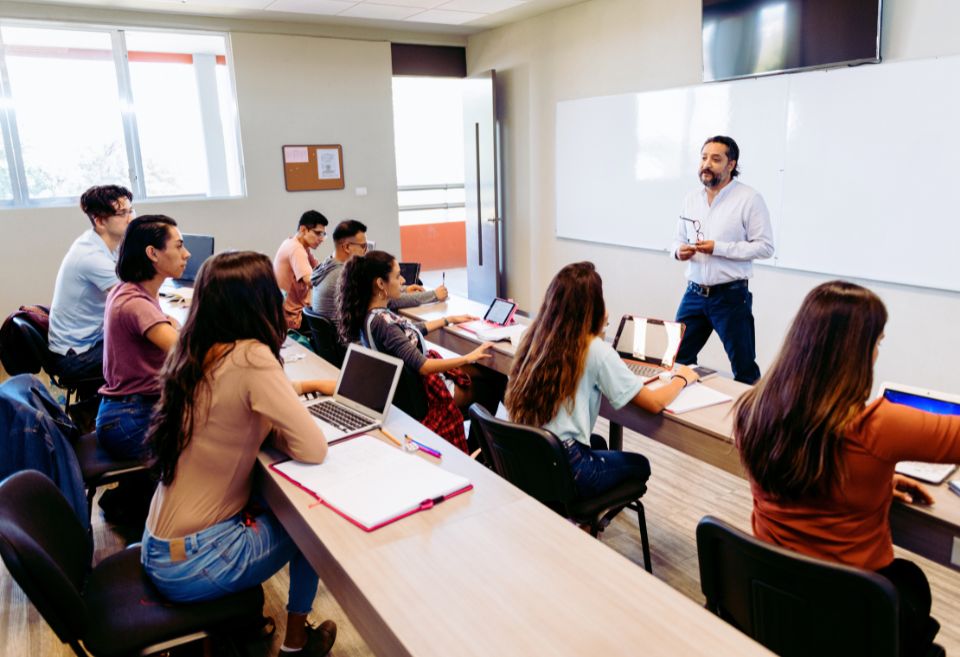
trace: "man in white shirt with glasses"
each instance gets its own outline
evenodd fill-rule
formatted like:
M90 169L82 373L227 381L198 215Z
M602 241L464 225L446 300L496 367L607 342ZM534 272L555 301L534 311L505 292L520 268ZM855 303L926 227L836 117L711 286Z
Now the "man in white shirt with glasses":
M119 282L116 273L117 252L128 225L135 213L132 203L132 193L125 187L114 185L93 186L83 193L80 200L81 209L90 221L92 227L75 240L62 261L56 280L51 310L48 338L52 373L59 376L65 384L73 384L83 380L102 379L104 309L108 292ZM93 391L99 385L93 381Z
M771 258L774 252L773 234L768 210L761 195L755 190L735 180L738 175L739 147L731 137L715 135L703 144L698 172L703 188L688 195L684 201L673 247L674 258L687 262L688 285L677 312L676 320L685 324L686 328L676 362L693 365L713 330L717 331L729 359L736 380L751 384L761 376L755 358L755 333L748 279L752 276L752 260Z

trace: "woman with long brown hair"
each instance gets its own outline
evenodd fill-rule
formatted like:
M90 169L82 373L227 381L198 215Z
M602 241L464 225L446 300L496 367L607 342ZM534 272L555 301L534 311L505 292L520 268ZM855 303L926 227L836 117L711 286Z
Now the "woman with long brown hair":
M873 371L888 314L881 300L868 289L842 280L817 285L806 297L787 334L780 353L765 376L737 402L733 432L749 477L754 500L752 527L758 538L811 556L875 571L889 578L900 594L901 655L925 655L939 626L930 616L930 588L922 571L911 562L894 558L888 515L893 497L930 504L933 500L921 484L893 472L897 461L960 462L960 418L934 415L879 399L866 406L873 384Z
M598 418L601 392L615 409L631 402L652 413L659 413L687 385L698 378L689 367L679 366L669 383L655 390L644 387L642 380L632 373L613 348L602 337L607 318L600 277L591 262L581 262L565 266L551 281L540 309L522 339L514 360L505 397L505 404L513 421L550 430L564 442L579 494L585 497L600 493L632 478L647 480L651 472L647 459L639 453L606 450L601 440L592 439L591 432Z
M162 393L148 436L160 482L152 502L143 538L142 559L146 573L165 596L179 602L209 600L262 583L289 562L290 584L284 651L305 655L326 655L336 638L336 625L327 620L315 629L305 624L316 594L319 578L274 515L252 499L254 465L262 443L272 434L276 446L301 462L322 463L328 444L297 395L312 392L332 394L334 381L290 381L284 373L280 351L287 330L281 298L270 259L254 252L229 252L209 258L200 269L191 308L177 343L162 369Z

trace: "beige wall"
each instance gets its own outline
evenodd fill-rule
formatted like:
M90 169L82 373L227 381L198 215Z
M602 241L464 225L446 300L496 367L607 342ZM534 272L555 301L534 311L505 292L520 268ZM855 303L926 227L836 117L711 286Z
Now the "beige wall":
M158 212L174 216L185 232L214 234L218 248L254 249L272 255L284 237L294 232L301 212L312 208L322 211L333 223L347 217L359 218L370 226L370 236L386 249L399 252L392 102L390 45L385 40L352 40L244 32L231 34L248 196L232 200L150 203L134 199L139 214ZM76 208L0 210L5 237L0 243L0 274L5 282L0 293L0 311L4 316L23 303L49 303L60 261L73 239L90 224ZM345 190L286 193L281 162L281 146L292 143L338 143L343 145ZM318 254L324 258L333 248L329 242L320 247ZM157 24L156 18L141 20L135 16L133 24ZM358 198L355 188L366 187L369 195Z
M504 139L505 212L509 293L525 308L535 311L552 276L566 263L586 259L596 263L604 281L609 314L614 320L627 311L672 318L684 286L683 267L666 254L560 239L555 236L555 112L557 101L697 84L700 80L700 0L594 0L468 38L468 71L497 70ZM877 368L877 380L892 379L948 390L960 389L955 374L960 368L960 294L870 282L864 282L884 298L891 315ZM888 61L960 53L960 4L954 0L884 0L883 58ZM821 275L759 267L752 283L758 338L758 359L762 369L767 367L777 351L786 328L807 290L826 279ZM884 160L882 139L877 139L876 172L864 172L886 182L878 193L887 193L895 181L897 163ZM945 234L931 237L931 257L953 257L943 244L957 214L945 197ZM730 371L720 343L714 336L701 356L701 362ZM691 172L691 189L695 188L695 172ZM751 154L741 154L746 164Z

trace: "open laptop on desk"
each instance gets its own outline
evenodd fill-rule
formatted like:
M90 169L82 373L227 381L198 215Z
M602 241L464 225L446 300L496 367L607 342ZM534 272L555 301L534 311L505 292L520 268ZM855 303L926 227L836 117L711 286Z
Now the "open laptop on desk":
M651 381L664 372L672 369L679 349L685 326L681 323L648 318L632 315L624 315L621 320L613 344L614 348L632 371L647 382Z
M306 406L330 443L381 427L386 418L391 405L403 365L400 359L351 344L348 349L337 380L333 397L324 397L319 400L311 399L306 402Z
M945 415L960 415L960 396L888 382L884 382L881 386L880 395L890 402L904 405L928 412ZM897 464L895 472L933 484L940 484L956 470L956 464L925 463L904 461Z

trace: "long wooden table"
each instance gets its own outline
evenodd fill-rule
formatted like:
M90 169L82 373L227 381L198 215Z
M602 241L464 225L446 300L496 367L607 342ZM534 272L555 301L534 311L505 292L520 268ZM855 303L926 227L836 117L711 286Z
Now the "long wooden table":
M636 655L638 650L655 654L700 655L770 655L761 646L489 471L394 407L386 425L395 434L409 433L444 453L439 466L470 478L475 489L368 534L345 520L267 467L282 456L267 449L260 454L259 485L268 502L374 652L379 655L458 656L521 655ZM289 340L283 351L291 379L334 378L335 368Z
M652 415L630 404L619 410L614 410L604 398L599 413L610 422L609 442L612 449L622 449L623 427L628 428L734 474L745 476L732 440L732 405L724 404L677 415L666 414ZM936 502L930 507L896 502L891 507L890 520L895 544L960 571L960 498L944 485L929 486ZM414 319L429 320L447 315L466 314L482 315L486 308L481 304L463 298L451 296L446 302L404 309L402 313ZM450 326L430 334L431 339L462 355L475 348L479 340L474 333ZM509 343L496 343L494 360L487 365L508 375L515 350ZM703 383L737 399L749 386L718 376Z

